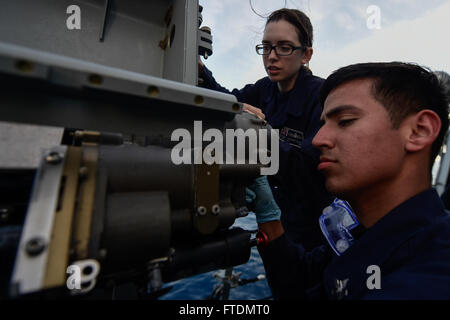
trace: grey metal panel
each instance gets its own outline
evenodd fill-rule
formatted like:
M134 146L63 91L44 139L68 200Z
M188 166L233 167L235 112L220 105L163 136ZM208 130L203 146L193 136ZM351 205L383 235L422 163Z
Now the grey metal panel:
M222 93L177 82L101 65L68 57L35 50L20 46L0 42L0 72L11 73L44 79L48 75L47 80L53 83L78 87L90 87L100 90L104 90L134 95L187 105L228 112L236 113L241 112L242 105L236 104L236 98L232 95ZM13 67L20 59L33 62L33 67L31 71L23 72L19 69ZM100 84L91 83L90 75L98 75L103 78ZM157 93L149 94L149 87L157 87ZM42 72L48 67L52 67L51 72Z
M60 144L63 132L63 128L48 127L0 122L0 151L0 168L37 168L40 163L40 159L43 149L47 149L53 146Z
M86 1L74 0L13 0L0 0L0 41L20 45L39 50L71 57L108 66L159 77L163 77L164 64L172 64L179 60L175 70L170 66L165 66L171 70L164 72L164 76L169 79L194 85L196 81L196 70L197 62L194 58L197 50L196 41L192 39L196 33L191 24L197 23L198 0L178 0L174 1L160 0L119 0L111 1L110 11L106 21L104 41L98 41L103 22L105 1L97 0ZM184 25L177 26L176 37L173 47L165 51L159 47L159 42L164 39L166 32L164 18L168 9L172 3L180 8L177 14ZM78 5L81 10L81 30L69 30L66 26L66 20L71 15L66 12L69 5ZM165 54L175 58L164 58Z
M12 286L13 294L24 294L44 289L43 288L48 256L48 246L51 240L54 217L57 205L62 174L64 166L64 159L67 148L66 146L58 146L46 151L41 159L41 164L36 175L32 193L19 246L15 265L12 278ZM35 239L39 239L44 247L42 251L38 254L32 255L27 252L27 245L29 241ZM57 153L61 159L61 162L51 163L47 162L46 157L51 153Z
M168 33L175 27L174 40L172 46L166 49L164 64L164 70L163 77L167 79L184 82L189 84L196 85L198 76L198 41L197 37L198 29L198 5L197 1L191 0L180 0L174 1L173 8L173 16L172 21L168 28Z
M186 7L186 11L187 22L186 20L185 50L184 54L185 64L184 70L185 70L183 82L195 85L197 85L198 79L198 22L199 9L198 2L193 0L188 0Z

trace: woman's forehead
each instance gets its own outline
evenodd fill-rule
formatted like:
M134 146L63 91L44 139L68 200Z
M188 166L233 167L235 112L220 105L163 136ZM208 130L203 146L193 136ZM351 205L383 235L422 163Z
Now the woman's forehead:
M280 20L274 21L268 23L265 28L263 38L264 41L275 42L289 41L295 43L299 43L299 37L297 29L295 26L285 20Z

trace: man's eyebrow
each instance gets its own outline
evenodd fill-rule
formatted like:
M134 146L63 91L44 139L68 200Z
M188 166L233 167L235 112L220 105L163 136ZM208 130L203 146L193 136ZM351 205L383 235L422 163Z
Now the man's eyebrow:
M320 119L321 122L324 122L326 118L330 118L336 116L336 115L345 111L350 111L358 113L361 113L361 109L353 105L341 105L339 106L334 108L330 110L324 115L321 116Z

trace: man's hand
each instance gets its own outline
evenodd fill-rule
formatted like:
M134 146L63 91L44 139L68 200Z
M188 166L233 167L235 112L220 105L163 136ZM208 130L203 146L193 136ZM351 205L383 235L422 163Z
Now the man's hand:
M261 109L258 108L248 104L244 103L243 104L243 110L249 113L253 114L257 116L261 119L265 120L265 116Z

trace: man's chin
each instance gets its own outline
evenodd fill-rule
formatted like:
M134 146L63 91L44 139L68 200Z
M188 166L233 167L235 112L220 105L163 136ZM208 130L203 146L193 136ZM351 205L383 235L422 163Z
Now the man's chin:
M327 179L325 183L325 186L328 192L341 199L345 197L345 196L349 191L343 185L331 180Z

